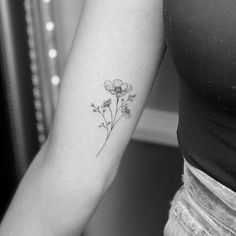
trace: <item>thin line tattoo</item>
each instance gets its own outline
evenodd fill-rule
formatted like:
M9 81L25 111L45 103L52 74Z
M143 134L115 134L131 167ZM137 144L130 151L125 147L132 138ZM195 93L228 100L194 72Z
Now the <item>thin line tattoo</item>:
M128 119L131 118L131 112L129 106L129 104L133 102L136 96L136 94L131 94L132 89L132 85L129 84L119 79L112 80L114 81L106 80L104 83L104 88L111 94L115 96L115 106L112 110L111 104L112 106L112 98L111 98L104 100L101 106L96 106L93 102L91 105L92 109L93 107L93 112L97 112L102 118L104 122L103 122L97 127L101 128L104 128L106 131L106 137L104 142L102 146L96 155L96 157L98 156L106 144L107 141L112 131L119 121L124 117Z

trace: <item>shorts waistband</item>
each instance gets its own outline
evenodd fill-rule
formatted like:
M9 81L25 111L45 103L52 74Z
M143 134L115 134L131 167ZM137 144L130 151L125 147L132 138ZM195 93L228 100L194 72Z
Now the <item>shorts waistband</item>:
M236 192L235 192L226 186L222 184L204 172L197 168L193 166L184 159L184 167L183 180L186 192L203 211L207 214L213 219L227 229L236 234Z

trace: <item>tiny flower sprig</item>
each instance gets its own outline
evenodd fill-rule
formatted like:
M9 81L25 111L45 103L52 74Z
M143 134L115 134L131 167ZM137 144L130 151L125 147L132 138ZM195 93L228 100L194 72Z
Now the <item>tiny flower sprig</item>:
M93 112L97 113L101 116L103 120L98 126L100 128L104 128L106 131L106 137L104 143L96 155L97 156L98 156L104 147L112 131L119 121L124 117L127 119L131 118L131 112L129 106L129 104L133 102L136 96L135 94L131 94L132 89L131 85L119 79L112 80L114 81L106 80L104 83L104 88L111 94L115 96L115 107L113 108L111 107L112 103L112 98L111 98L104 100L101 106L96 106L93 102L91 105Z

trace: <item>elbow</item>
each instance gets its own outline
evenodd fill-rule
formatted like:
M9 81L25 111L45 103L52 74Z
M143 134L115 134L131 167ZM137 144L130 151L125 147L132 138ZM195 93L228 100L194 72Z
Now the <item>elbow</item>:
M77 154L73 151L62 151L65 150L69 150L66 148L64 149L60 143L60 145L52 139L49 134L47 141L42 149L43 163L44 168L51 176L55 175L55 181L58 179L63 178L66 186L76 188L72 191L79 191L79 189L83 189L87 194L91 198L97 199L102 197L107 191L110 187L114 180L117 174L120 163L122 153L116 155L120 157L108 156L102 161L85 154L83 155Z
M42 173L42 178L48 183L50 180L52 186L57 186L60 190L61 194L67 194L68 200L70 197L79 199L86 198L88 203L94 202L100 199L105 193L110 186L113 181L116 172L115 170L107 169L102 165L90 160L89 161L89 157L84 157L76 156L70 153L57 152L57 150L62 150L60 146L58 149L52 141L49 138L35 159L37 159Z

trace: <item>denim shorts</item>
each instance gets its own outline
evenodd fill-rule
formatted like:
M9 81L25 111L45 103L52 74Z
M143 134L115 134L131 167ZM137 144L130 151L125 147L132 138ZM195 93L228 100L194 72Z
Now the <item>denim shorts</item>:
M164 229L164 236L184 236L188 235L199 236L230 236L236 236L236 192L227 187L197 168L193 166L184 159L184 169L182 177L183 185L179 188L170 204L169 217Z

